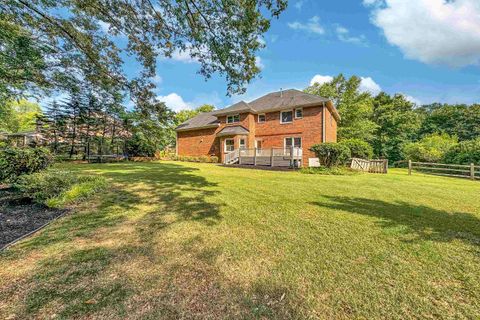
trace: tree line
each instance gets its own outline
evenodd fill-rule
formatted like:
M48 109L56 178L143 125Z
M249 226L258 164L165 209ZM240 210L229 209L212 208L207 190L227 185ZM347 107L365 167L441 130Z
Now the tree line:
M422 161L480 162L480 104L467 105L463 104L448 104L436 103L418 106L401 94L390 95L384 92L374 96L368 92L361 92L360 87L361 78L354 76L347 78L340 74L330 82L321 84L316 83L304 90L309 93L332 99L338 110L341 117L338 127L338 141L356 139L367 143L372 147L374 156L378 158L386 158L393 162L409 158ZM452 148L458 151L466 150L469 155L459 159L445 158Z

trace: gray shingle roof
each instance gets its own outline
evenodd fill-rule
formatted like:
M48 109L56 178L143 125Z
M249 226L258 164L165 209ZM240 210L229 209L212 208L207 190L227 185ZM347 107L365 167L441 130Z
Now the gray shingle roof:
M246 102L242 101L239 102L234 104L226 108L217 110L213 112L214 114L218 116L223 115L234 113L238 113L247 111L251 111L251 107Z
M285 91L274 92L261 97L249 103L250 107L257 112L273 111L287 108L302 107L302 106L317 105L329 101L329 99L306 93L299 90L294 89L284 90Z
M218 131L217 136L226 136L230 135L247 134L249 133L249 130L241 126L230 126L223 128L219 133Z
M194 117L186 121L175 128L175 130L179 131L204 128L217 127L219 126L219 122L216 116L213 115L213 112L208 112L204 113L201 113Z
M175 130L179 131L196 129L219 126L219 122L216 116L245 112L260 113L276 111L290 108L314 106L325 103L329 109L334 115L337 120L340 118L338 113L333 104L329 99L306 93L302 91L294 89L287 90L270 93L248 103L241 101L226 108L207 113L202 113L191 119L179 125Z

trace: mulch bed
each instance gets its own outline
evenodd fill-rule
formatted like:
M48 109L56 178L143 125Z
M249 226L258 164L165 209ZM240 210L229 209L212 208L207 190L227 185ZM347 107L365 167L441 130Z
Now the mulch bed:
M53 209L49 208L43 205L32 202L30 199L22 197L19 193L12 189L5 186L0 186L0 251L8 244L41 227L50 221L64 214L67 210Z

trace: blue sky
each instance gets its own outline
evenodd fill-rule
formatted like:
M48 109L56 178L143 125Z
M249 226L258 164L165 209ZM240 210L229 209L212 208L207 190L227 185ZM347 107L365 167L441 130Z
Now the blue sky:
M206 81L196 73L200 66L186 54L177 52L171 60L160 59L157 68L157 95L175 110L195 107L204 103L212 103L219 109L239 100L249 101L269 92L289 88L304 89L312 80L325 81L340 73L363 77L362 89L377 93L379 89L391 93L403 93L413 101L424 104L433 102L466 103L480 102L480 0L457 0L449 2L442 0L341 0L332 1L291 0L287 9L278 20L273 20L270 30L263 37L267 47L258 52L258 62L262 69L261 77L252 81L244 96L226 97L226 83L222 77L216 76ZM135 61L126 61L125 69L127 73L135 72Z

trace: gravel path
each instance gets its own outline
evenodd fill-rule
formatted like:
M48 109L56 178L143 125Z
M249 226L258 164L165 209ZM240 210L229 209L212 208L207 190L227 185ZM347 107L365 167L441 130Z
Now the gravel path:
M28 199L22 197L16 192L14 190L0 187L0 248L3 248L7 244L36 229L48 222L63 214L66 210L53 209L46 207L46 206L34 203Z

